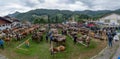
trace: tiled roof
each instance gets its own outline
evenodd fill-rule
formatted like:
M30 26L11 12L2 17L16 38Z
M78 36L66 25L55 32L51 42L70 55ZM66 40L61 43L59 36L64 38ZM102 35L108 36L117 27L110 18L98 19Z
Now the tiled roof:
M0 25L7 24L13 23L9 21L2 17L0 17Z
M4 17L4 18L12 22L20 22L18 19L7 16Z

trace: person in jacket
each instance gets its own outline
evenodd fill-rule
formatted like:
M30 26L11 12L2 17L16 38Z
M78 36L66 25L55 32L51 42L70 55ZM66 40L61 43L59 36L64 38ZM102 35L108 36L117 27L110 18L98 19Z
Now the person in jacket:
M113 36L110 30L109 32L108 30L107 35L108 39L108 43L109 47L112 47L112 44Z
M1 38L0 41L0 48L4 49L4 42Z

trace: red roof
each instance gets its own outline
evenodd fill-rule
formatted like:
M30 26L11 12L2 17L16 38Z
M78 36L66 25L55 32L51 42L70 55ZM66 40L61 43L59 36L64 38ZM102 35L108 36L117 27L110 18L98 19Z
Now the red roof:
M1 17L0 18L0 25L7 24L13 23Z

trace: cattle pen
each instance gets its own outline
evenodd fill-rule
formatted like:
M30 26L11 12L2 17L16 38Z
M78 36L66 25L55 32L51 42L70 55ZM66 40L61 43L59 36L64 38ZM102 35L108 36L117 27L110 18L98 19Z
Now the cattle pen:
M84 46L85 45L79 43L75 44L73 42L73 38L72 38L68 35L66 35L65 49L66 47L65 51L56 53L53 55L51 55L50 50L50 42L46 42L46 33L47 33L46 31L43 35L43 40L39 42L34 41L32 38L32 34L27 35L25 38L19 41L14 41L14 39L11 41L9 45L5 45L5 49L4 51L0 50L0 54L1 53L7 57L7 58L12 59L88 59L97 54L104 48L106 47L106 41L102 41L98 39L92 38L90 46L88 48ZM29 38L30 46L29 48L26 48L24 42L25 44L26 39L27 41ZM61 33L61 29L59 29L60 34Z

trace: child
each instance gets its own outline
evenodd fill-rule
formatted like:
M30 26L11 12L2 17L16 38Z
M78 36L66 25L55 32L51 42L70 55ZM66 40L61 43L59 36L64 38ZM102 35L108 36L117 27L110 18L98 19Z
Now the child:
M26 40L25 43L26 48L29 48L29 40Z

